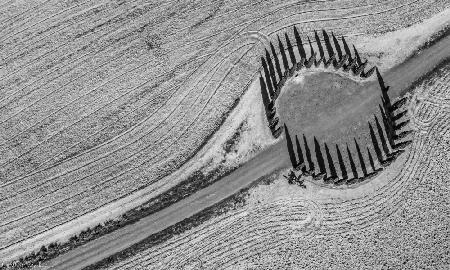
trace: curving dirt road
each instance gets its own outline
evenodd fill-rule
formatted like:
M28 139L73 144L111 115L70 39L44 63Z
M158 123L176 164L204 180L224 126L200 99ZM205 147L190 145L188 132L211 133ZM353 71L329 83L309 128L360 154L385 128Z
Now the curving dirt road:
M181 201L155 214L142 219L138 222L116 231L69 252L51 261L41 265L40 269L80 269L105 258L134 244L157 232L177 223L226 198L247 186L260 177L268 174L277 169L290 167L290 163L286 153L284 139L264 151L231 174L212 185ZM384 75L385 82L391 86L389 94L391 98L395 98L419 78L431 70L442 61L450 56L450 36L447 36L429 48L424 50L415 57L392 69Z

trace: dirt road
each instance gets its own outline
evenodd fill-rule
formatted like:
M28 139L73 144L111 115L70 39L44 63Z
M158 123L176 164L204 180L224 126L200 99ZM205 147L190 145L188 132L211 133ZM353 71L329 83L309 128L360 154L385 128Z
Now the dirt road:
M80 269L107 257L146 238L147 237L181 221L226 198L247 186L260 177L266 175L279 168L286 168L290 165L287 157L284 140L264 151L231 174L212 185L181 201L155 214L142 219L138 222L107 235L69 252L41 266L41 269ZM391 86L389 93L392 99L396 97L405 89L424 74L430 71L443 60L450 56L450 36L447 36L431 47L423 51L415 57L387 72L384 76L385 81Z

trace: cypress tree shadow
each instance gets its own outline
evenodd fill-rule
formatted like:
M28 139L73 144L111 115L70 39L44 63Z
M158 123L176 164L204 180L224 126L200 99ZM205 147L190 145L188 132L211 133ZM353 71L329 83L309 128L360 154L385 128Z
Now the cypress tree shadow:
M396 149L401 148L403 148L412 143L412 140L406 140L408 141L404 141L396 144Z
M373 67L366 72L363 69L360 76L363 78L367 78L371 76L374 72L376 69L375 65L374 67Z
M390 152L387 145L386 139L384 135L383 130L381 126L377 117L375 116L374 115L375 119L376 125L378 133L379 136L381 141L383 151L388 158L390 154Z
M379 85L382 91L383 92L387 92L389 90L389 86L386 86L384 80L381 75L381 73L380 73L378 68L376 68L376 74Z
M272 134L274 138L278 138L281 134L283 129L282 127L279 127L275 129L271 129Z
M270 46L274 61L276 70L278 75L279 80L281 80L283 74L282 74L280 65L279 60L277 56L276 50L275 49L272 43L270 41Z
M349 159L350 165L352 171L353 177L351 180L357 180L359 178L358 173L356 167L356 166L352 157L352 155L349 149L348 145L346 146L347 154ZM347 183L352 183L355 181L347 181Z
M278 35L277 37L279 45L280 52L282 56L282 59L285 72L289 70L289 65L288 61L284 47L284 46L279 37Z
M354 52L356 61L356 65L353 65L352 69L354 74L354 75L358 76L358 75L362 78L367 78L371 76L377 68L375 66L369 69L367 72L364 70L368 62L366 59L363 63L358 52L355 46L353 45Z
M401 98L392 104L390 108L391 112L393 112L398 109L402 107L404 105L405 105L408 99L408 97L403 97Z
M294 25L294 35L296 40L297 46L301 59L305 59L306 61L306 54L305 50L303 46L303 43L296 27Z
M298 138L297 134L295 137L296 141L296 145L298 158L299 160L297 165L297 169L299 168L304 172L306 169L305 163L303 155L303 152L300 144Z
M405 130L407 131L403 131L398 134L394 137L394 140L399 140L404 138L408 136L408 135L412 133L412 131L410 130ZM398 144L396 142L396 148Z
M383 108L389 121L392 122L392 118L393 118L392 114L391 103L390 99L386 91L382 91L381 99L382 101Z
M305 59L303 58L301 58L299 62L297 62L295 66L295 70L297 71L301 70L301 69L305 64Z
M343 44L345 53L349 56L349 61L352 61L353 60L352 56L351 51L344 37L345 36L341 36L341 40Z
M393 121L395 122L402 118L403 117L407 114L407 110L405 110L399 113L394 116Z
M308 169L310 173L314 173L315 169L314 163L313 163L311 155L311 152L306 139L305 135L303 134L304 147L305 147L306 158L308 163Z
M316 42L318 46L320 58L316 61L315 65L318 66L319 66L321 62L325 59L325 55L324 53L323 46L322 46L320 38L316 30L314 30L314 34Z
M381 98L383 107L384 109L388 114L387 114L391 119L392 117L391 108L391 104L388 94L387 96L387 92L382 92Z
M285 123L284 125L285 133L286 135L287 147L290 160L293 168L294 168L298 165L297 164L295 153L293 147L292 141L287 127Z
M322 30L322 32L324 40L325 45L328 53L328 57L329 57L328 61L335 55L334 52L333 48L331 44L330 39L326 31L324 30Z
M385 160L384 158L382 165L385 166L389 165L393 160L393 155L390 151L387 145L386 139L384 135L383 130L381 126L377 117L375 116L376 125L381 142L383 151L384 151L386 158Z
M317 176L325 175L326 173L325 163L323 157L323 155L321 151L320 145L317 140L315 136L313 139L314 140L314 144L315 150L316 158L319 168L319 174L318 172Z
M269 70L273 87L273 91L275 92L275 90L277 87L277 81L275 72L273 64L271 58L270 53L269 53L266 48L265 53L266 51L266 57L267 63ZM275 97L273 96L273 94L271 98Z
M330 175L329 177L325 177L325 182L335 182L338 178L335 166L334 167L334 162L331 155L328 147L326 143L324 143L325 150L327 159L328 167L329 167Z
M331 32L333 40L333 42L339 58L339 60L342 59L343 55L340 45L338 41L333 32Z
M348 175L344 161L340 150L338 145L335 145L338 158L338 161L341 173L341 179L344 180L343 182L348 179ZM342 181L339 182L342 183Z
M401 122L395 125L395 129L394 127L395 130L399 130L408 125L410 121L409 119L406 120Z
M358 157L360 164L361 169L363 173L363 176L366 177L368 176L368 174L365 163L363 156L361 152L361 150L357 141L355 137L354 140L354 141L357 152Z
M265 75L266 83L267 81L266 86L267 86L270 99L274 96L273 85L273 83L270 77L270 75L267 64L264 58L262 56L261 59L264 73Z
M358 52L358 51L354 45L352 45L353 47L355 57L357 64L357 66L361 66L363 63Z
M381 99L382 101L383 108L385 112L387 117L389 117L389 121L392 122L393 115L392 113L391 102L389 97L387 93L382 91Z
M394 116L393 112L398 109L406 103L407 98L403 98L397 101L392 106L388 95L387 94L387 89L390 87L385 85L381 75L377 68L377 76L380 86L382 90L382 98L381 96L383 107L379 106L380 111L382 116L385 127L388 134L388 139L392 149L397 150L401 146L405 146L405 144L396 144L395 141L396 139L401 138L395 133L400 129L407 125L408 121L398 124L394 123L408 113L406 110ZM382 89L386 89L385 91ZM401 135L404 136L405 134Z
M334 35L332 31L331 34L331 35L333 39L334 47L336 50L338 57L337 55L337 59L335 55L333 62L333 65L335 69L337 69L341 68L344 64L346 60L344 60L342 54L341 46L340 46L338 41Z
M394 148L395 142L394 144L393 138L395 135L395 133L392 121L391 122L387 116L386 116L385 112L381 106L382 105L379 105L379 109L381 114L383 123L387 136L388 141L391 148Z
M367 154L369 159L369 163L371 167L372 171L372 174L377 172L378 170L376 169L374 161L371 153L368 147L367 148Z
M260 78L260 85L262 98L265 110L267 115L269 100L269 98L266 87L266 84L263 79L261 75Z
M344 55L340 61L335 61L334 68L337 70L344 66L347 61L348 61L348 55Z
M370 134L372 142L377 158L378 161L381 165L383 162L383 158L382 153L377 140L374 130L372 126L369 121L369 126Z
M344 66L344 69L342 69L346 72L350 71L351 70L353 71L355 68L357 64L356 61L357 63L356 59L352 58L354 59L350 60L348 64Z
M350 49L344 37L345 36L341 36L341 39L344 47L345 55L349 56L348 57L348 64L344 64L343 66L343 70L346 72L347 72L355 67L357 63L355 58L352 57L352 54Z
M293 67L295 67L296 62L297 63L294 51L290 41L289 37L287 33L285 33L285 38L288 50L290 57L291 62Z
M311 55L307 62L305 63L305 67L310 68L316 61L315 62L316 56L316 52L315 54L314 49L310 40L309 37L307 37L309 45L310 45L310 55Z

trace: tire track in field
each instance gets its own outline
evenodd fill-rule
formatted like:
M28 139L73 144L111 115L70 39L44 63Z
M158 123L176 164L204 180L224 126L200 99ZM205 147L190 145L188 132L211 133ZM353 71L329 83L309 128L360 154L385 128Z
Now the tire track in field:
M200 118L201 117L200 114L197 114L197 118ZM191 124L193 123L192 121ZM144 162L143 164L145 164ZM132 169L134 169L133 167ZM217 33L216 32L216 34L217 34ZM236 36L237 36L237 35L236 34ZM214 96L214 95L213 94L213 96ZM205 106L206 106L206 105L205 104ZM201 113L201 112L200 111L200 113ZM174 127L175 127L175 126L174 125Z
M38 100L37 102L36 100L33 104L37 103L39 101L41 100ZM50 95L50 94L49 93L49 95Z
M256 216L243 223L242 218L238 219L240 212L256 213L258 209L238 210L231 214L226 214L208 222L187 232L168 240L162 244L144 251L133 257L112 266L107 269L146 269L156 267L167 269L176 268L182 266L187 269L200 265L195 258L201 257L203 262L202 266L209 268L226 269L237 263L241 262L254 254L262 253L267 254L268 251L288 246L297 240L288 236L293 232L285 228L291 223L295 222L296 218L285 219L299 214L295 209L290 213L283 210L292 206L299 205L284 202L279 208L275 208L270 211L263 211L263 217ZM280 215L282 219L275 219L274 223L281 227L285 236L274 233L268 233L265 229L270 222L266 223L267 216L271 216L272 212ZM262 232L254 234L242 231L247 223L251 224ZM326 230L337 230L333 233L341 235L346 233L357 234L359 230L349 232L348 228L343 232L337 228L330 227ZM322 227L316 236L306 237L305 241L315 241L314 237L331 237L332 235L322 234ZM415 154L413 149L412 153L419 157L429 148L436 145L436 141ZM439 132L439 127L443 127L442 123L448 123L448 116L446 121L437 121L435 126ZM414 189L419 183L414 183L410 190ZM397 193L396 197L407 195ZM427 167L428 162L420 166ZM266 232L269 237L263 237ZM420 176L427 172L420 172ZM398 179L405 179L401 175ZM387 192L386 197L392 195ZM215 250L210 248L218 246ZM366 211L362 207L360 211ZM243 244L238 247L239 242ZM448 134L448 127L445 134Z
M94 40L87 39L92 35L98 33L94 31L83 32L84 29L80 29L64 37L62 37L68 40L57 46L52 46L52 49L45 52L32 59L31 61L27 62L21 66L19 66L20 68L8 73L8 75L0 79L4 80L14 75L43 57L44 61L46 56L52 56L51 53L58 52L61 48L67 50L67 46L68 44L72 45L73 42L82 37L85 39L88 44L94 44L101 41L103 37L108 37L112 34L116 33L116 31L121 29L121 26L125 25L128 21L125 21L117 27L109 31L105 31L105 29L101 29L106 33L101 34L101 35L94 38ZM120 16L124 17L123 12L121 10L112 13L116 14L115 16L108 18L101 17L101 14L97 14L99 20L91 22L94 26L93 30L100 25L101 26L107 25L108 22L112 23L115 20L125 20ZM79 46L71 49L70 51L75 51L77 52L87 45L81 46L82 44ZM62 29L58 29L61 31L72 25L68 25ZM49 41L55 42L55 37ZM81 25L83 21L79 21L78 25ZM41 46L42 48L45 44L40 46L38 43L37 47ZM53 45L50 42L50 45L47 44L47 46ZM132 14L131 12L128 14ZM150 10L150 8L147 9ZM30 50L27 51L30 52Z
M107 180L105 181L98 185L101 185L109 181L110 180ZM6 224L5 223L1 225L0 226L1 227L2 227L9 224L10 223ZM25 217L21 217L21 218L14 220L17 221L21 219ZM41 211L46 208L43 208L38 211ZM79 195L77 194L75 195L73 196L75 196ZM57 204L57 203L55 204L51 206L53 206ZM61 201L59 202L58 203L59 203L63 202ZM89 189L84 190L86 191ZM213 92L213 94L212 97L214 94ZM69 199L71 198L66 198ZM1 247L4 248L6 247Z
M25 9L24 11L14 15L10 17L3 21L0 21L0 26L1 24L3 29L4 28L2 24L3 24L22 15L29 12L29 11L38 7L39 6L43 6L49 2L51 1L49 0L47 0L43 2L31 7L32 8Z
M219 66L221 64L220 62ZM196 101L198 98L197 96L197 98ZM158 126L155 128L156 129ZM206 83L205 85L207 85ZM245 45L244 44L244 46L245 46ZM217 69L216 70L217 72ZM214 75L214 74L213 73L213 75ZM214 93L213 94L214 96ZM206 105L205 104L205 106L206 106ZM202 110L203 110L203 109L202 108ZM194 120L194 122L195 122L195 121ZM145 135L144 134L144 136L145 136ZM161 152L162 152L162 151L161 150Z
M0 39L1 44L13 36L16 36L26 30L39 24L41 24L46 21L53 18L58 16L64 13L80 6L83 4L87 3L89 0L85 0L85 2L77 3L76 5L68 7L67 8L50 15L51 16L46 16L45 19L42 19L34 23L35 24L28 25L24 28L19 30L20 31L14 32L14 31L9 34L2 35ZM18 30L16 26L14 30ZM27 21L24 22L27 23Z
M412 153L410 154L406 163L406 167L390 182L384 186L369 200L363 199L353 202L349 205L342 205L339 214L332 220L339 221L343 214L349 218L353 217L361 220L370 218L373 213L379 214L383 218L389 216L394 212L398 210L406 193L415 188L421 184L414 181L411 183L412 175L415 175L414 179L423 179L426 174L429 170L431 161L429 159L425 160L425 165L421 164L420 168L422 168L420 172L418 163L427 151L423 148L434 149L439 146L439 140L435 140L425 148L424 143L428 143L428 138L419 134L415 136ZM448 115L445 110L445 106L441 106L440 110L441 112L440 117L434 121L433 128L428 131L432 134L447 134L449 130L448 125ZM370 223L368 224L361 223L362 228L353 226L352 229L357 230L361 230L371 225ZM357 209L364 209L364 213L354 213L350 207ZM372 218L371 222L379 221L379 218ZM424 112L431 112L425 109ZM390 194L385 194L390 192Z
M331 237L335 235L358 234L391 216L395 212L399 211L408 195L422 185L432 167L431 163L435 160L424 154L432 152L431 157L437 156L434 149L438 149L442 138L450 139L450 113L448 109L449 104L446 98L449 88L437 83L437 86L429 90L430 94L422 94L423 98L433 100L436 96L440 96L435 103L427 103L423 101L414 112L416 122L427 123L427 125L415 125L422 128L416 130L413 144L409 147L410 151L406 160L405 164L392 180L388 181L380 187L375 189L368 200L365 193L356 198L340 202L332 200L321 202L325 216L321 226L317 233L317 237ZM240 209L231 214L226 214L197 227L179 236L174 237L159 245L144 251L133 257L114 265L109 269L148 269L148 267L175 268L182 265L186 269L193 264L197 269L201 265L220 269L221 265L225 269L230 266L233 262L225 262L219 258L232 258L215 253L227 249L234 252L233 242L243 243L244 251L241 255L233 256L233 261L238 262L247 257L248 252L262 252L267 254L267 250L275 250L277 246L285 246L290 243L273 236L276 240L269 241L270 247L264 246L259 248L254 245L248 245L249 242L258 242L262 236L242 233L242 222L235 219L232 215L239 216L239 212L255 212L251 209ZM347 220L347 214L351 216L356 215L357 222L353 222L351 228L340 225L340 221L345 224ZM267 227L263 217L250 220L250 224L259 224L262 231ZM224 241L230 246L214 250L210 250L219 243L223 245ZM201 255L208 264L199 264L195 259ZM276 213L286 213L281 209L277 209ZM245 235L243 239L236 239L235 233L238 237ZM288 203L283 203L280 208L285 208ZM217 238L221 233L224 239ZM287 222L280 221L285 227ZM290 216L288 212L283 217ZM312 241L315 239L308 239L305 241ZM234 228L233 224L240 225Z

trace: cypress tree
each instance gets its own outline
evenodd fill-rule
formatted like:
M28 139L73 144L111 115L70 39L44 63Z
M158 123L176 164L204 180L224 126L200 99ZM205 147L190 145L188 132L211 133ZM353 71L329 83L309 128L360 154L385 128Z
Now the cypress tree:
M277 37L279 45L280 52L282 56L283 66L284 66L284 70L287 71L289 70L289 65L288 61L284 47L284 46L279 37L278 35Z
M280 65L279 61L278 56L274 47L272 43L270 41L270 46L274 61L275 65L275 68L277 72L279 80L281 80L282 76L281 68Z
M329 59L331 59L334 55L334 51L332 46L328 35L326 31L324 30L322 30L323 35L324 39L324 41L328 54Z
M310 172L314 172L315 168L313 161L312 162L311 152L306 139L305 135L303 133L303 139L305 147L306 156L308 164L308 167Z
M296 27L294 25L294 35L296 39L298 51L299 51L299 56L300 54L301 59L305 59L306 62L306 53L303 46L303 43L299 34Z
M367 148L367 152L369 160L369 162L371 166L373 172L376 172L377 171L375 167L374 161L370 151L368 147Z
M372 142L377 158L378 161L381 165L383 162L383 158L381 150L378 144L374 130L372 126L369 121L368 125L369 123L370 134Z
M349 48L348 44L347 44L345 39L344 36L341 36L341 39L344 46L344 50L345 52L349 57L349 61L351 62L353 60L350 48Z
M345 164L343 160L343 158L340 150L338 145L335 145L338 158L339 166L340 164L340 169L342 177L343 181L344 180L348 179L348 176Z
M264 58L262 56L261 58L262 64L265 76L266 81L267 83L266 85L268 89L270 99L271 98L274 96L273 83L272 83L270 75L271 75L269 71L268 66Z
M388 148L385 136L384 135L383 130L381 126L377 117L375 116L374 115L377 129L381 142L382 148L386 156L389 158L391 154Z
M270 74L273 87L274 92L277 86L277 82L276 75L273 64L271 58L271 57L268 51L266 50L265 49L266 54L267 66L268 64L269 72Z
M284 127L286 135L287 147L290 160L293 168L295 168L297 164L297 163L294 150L293 147L292 141L287 127L285 123L284 126Z
M341 60L343 56L341 48L339 43L333 32L331 32L333 40L333 42L335 46L335 48L338 54L339 60Z
M317 163L318 161L319 169L319 174L326 174L325 163L323 157L323 155L321 151L320 145L317 140L315 136L314 138L314 142L316 157Z
M316 30L314 30L314 34L316 42L318 46L320 58L317 62L318 64L316 65L318 65L324 60L325 56L322 44L321 43L320 37L319 36Z
M328 165L330 172L330 177L331 179L335 179L337 178L337 174L332 157L330 153L330 151L326 143L324 143L325 150L327 159Z
M357 141L356 142L356 138L354 138L354 140L357 152L358 157L362 171L364 176L366 176L368 175L365 163L363 156L361 152L361 150Z
M260 85L262 98L264 106L266 113L268 109L269 99L266 87L266 83L265 82L261 75L260 78Z
M298 138L297 134L295 137L296 141L297 153L299 159L298 164L299 165L303 164L305 163L303 155L303 152L300 144Z
M291 43L287 33L285 33L285 38L288 49L289 55L290 55L290 59L293 67L294 67L297 61L296 60L295 54Z
M347 144L346 151L347 149L347 153L349 160L351 169L354 177L352 178L357 179L359 178L357 171L356 166L352 157L352 155L349 149L348 145Z

